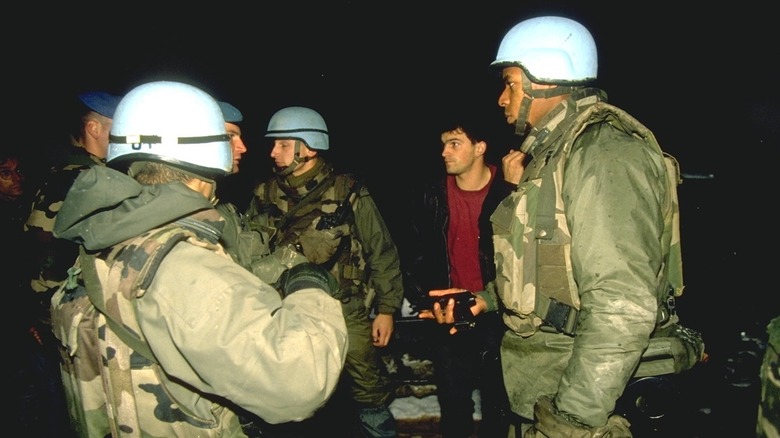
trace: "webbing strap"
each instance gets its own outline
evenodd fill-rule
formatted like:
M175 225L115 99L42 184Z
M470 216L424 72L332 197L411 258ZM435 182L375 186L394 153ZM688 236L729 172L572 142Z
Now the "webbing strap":
M577 320L578 310L571 306L558 301L543 294L536 294L535 308L534 312L543 320L543 324L539 329L543 331L549 331L557 333L563 333L572 337L577 325ZM553 331L548 329L554 328Z
M538 205L536 219L536 239L543 239L548 240L552 238L556 226L555 209L556 196L553 176L556 162L549 162L551 151L545 159L548 161L543 172L539 192Z
M156 364L157 362L148 345L137 335L129 330L123 325L114 319L107 309L95 266L95 257L86 253L82 245L80 248L80 256L79 261L84 277L85 288L92 304L105 316L108 324L115 333L128 345L135 351Z
M540 185L536 219L537 280L538 284L535 300L534 313L544 321L539 330L562 333L572 336L576 327L578 311L570 302L566 303L559 300L566 300L569 295L568 290L568 285L558 283L562 275L565 279L565 254L559 245L541 244L541 240L551 240L557 226L555 215L556 191L553 175L562 154L554 155L553 151L548 151L546 167L542 176Z

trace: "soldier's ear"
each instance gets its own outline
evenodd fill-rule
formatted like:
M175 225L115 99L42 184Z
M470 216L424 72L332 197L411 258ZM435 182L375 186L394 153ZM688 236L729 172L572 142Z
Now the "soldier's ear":
M101 122L93 118L87 120L85 127L85 132L89 135L94 138L99 138L100 132L103 127Z

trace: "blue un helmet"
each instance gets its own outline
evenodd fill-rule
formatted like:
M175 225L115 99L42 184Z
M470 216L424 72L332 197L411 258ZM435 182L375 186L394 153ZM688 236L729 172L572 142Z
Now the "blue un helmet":
M226 132L224 119L219 105L209 94L192 85L169 81L156 81L137 86L123 97L115 111L109 142L107 164L114 166L126 165L136 161L155 161L165 163L203 177L211 179L229 174L232 169L232 150L229 137Z
M502 67L509 65L518 65L537 83L552 84L565 84L580 83L596 79L598 63L596 44L590 32L581 24L568 18L553 16L543 16L525 20L512 27L501 41L496 58L490 65Z
M269 121L265 138L291 139L296 141L294 158L292 163L284 169L276 170L277 175L286 176L290 174L299 163L300 142L304 143L308 148L315 150L329 150L329 136L327 126L323 118L317 111L306 107L294 106L281 109L274 114Z
M546 98L568 94L586 82L596 79L598 65L596 44L590 32L582 24L567 18L555 16L542 16L522 21L514 26L506 33L499 46L496 58L490 65L501 68L515 65L524 71L522 82L523 95L518 116L515 125L515 132L523 137L531 129L527 122L532 100L539 98ZM536 83L557 85L556 87L543 89L532 89L531 81Z

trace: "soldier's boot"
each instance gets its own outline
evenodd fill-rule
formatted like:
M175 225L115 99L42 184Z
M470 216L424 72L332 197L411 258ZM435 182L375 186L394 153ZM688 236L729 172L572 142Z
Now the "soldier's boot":
M606 425L598 427L590 427L576 422L558 412L549 396L541 396L534 407L535 422L533 426L523 434L523 438L556 438L560 437L575 438L631 438L630 423L623 417L615 415L609 417Z

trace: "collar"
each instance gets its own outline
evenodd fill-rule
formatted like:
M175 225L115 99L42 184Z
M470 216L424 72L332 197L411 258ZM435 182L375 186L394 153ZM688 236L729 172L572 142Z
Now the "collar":
M286 195L294 199L301 199L320 185L330 177L333 172L333 166L320 157L312 168L303 174L298 176L290 175L286 177L277 176L278 185Z
M600 102L606 102L607 96L604 91L596 88L589 87L575 90L568 97L555 107L532 128L521 146L520 150L533 156L543 153L547 146L553 143L550 139L558 138L573 122L578 114L588 107Z

